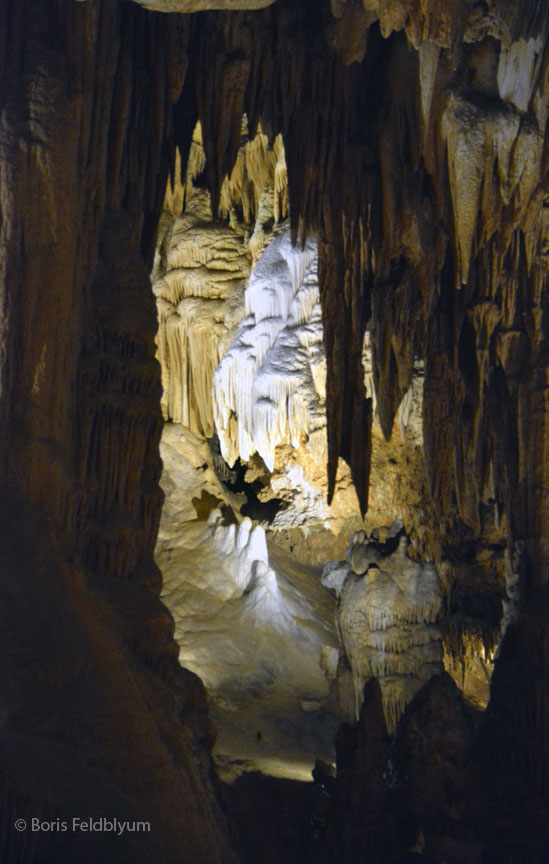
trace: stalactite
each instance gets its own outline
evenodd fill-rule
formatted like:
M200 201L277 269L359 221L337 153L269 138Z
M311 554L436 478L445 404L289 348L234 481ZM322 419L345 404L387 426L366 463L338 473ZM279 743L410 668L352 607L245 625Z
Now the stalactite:
M313 84L306 83L310 69L307 50L325 51L321 27L314 31L302 12L293 7L282 29L270 10L258 16L244 16L239 28L234 17L219 16L207 18L209 25L196 59L199 70L194 86L204 137L207 165L206 169L215 211L224 175L228 174L236 156L234 148L236 117L230 118L226 104L218 117L213 115L211 68L229 83L236 74L235 68L223 65L223 56L232 51L247 59L238 68L238 82L248 68L248 82L245 96L232 97L247 114L251 130L255 129L260 118L267 128L282 131L286 153L291 217L294 233L304 236L311 227L323 230L329 242L336 242L339 256L345 252L352 261L356 251L356 238L362 237L351 280L359 289L345 288L345 266L326 268L326 279L323 274L324 260L320 255L321 285L331 282L330 297L344 291L347 298L346 311L336 301L328 311L329 299L324 302L324 314L332 321L343 316L337 332L342 333L346 325L353 334L351 339L340 336L328 353L328 412L332 414L330 422L330 487L332 492L340 452L355 468L355 481L364 507L366 501L368 468L367 447L360 446L358 437L347 434L354 424L368 436L369 410L362 388L362 374L358 372L367 315L367 294L363 289L363 263L368 255L368 236L373 226L361 222L366 193L357 200L355 193L362 176L368 176L368 161L375 158L373 152L357 149L352 158L342 161L341 142L360 138L360 119L367 111L368 100L374 98L366 86L361 89L366 101L362 112L350 105L352 88L364 74L361 66L348 69L333 55L327 67L316 66ZM339 370L342 357L353 382L347 386L343 405ZM293 77L279 88L273 86L276 76L287 77L291 68ZM263 41L265 50L261 53L254 48L251 32ZM294 40L286 46L285 34L288 27L295 28ZM205 53L220 58L207 65L199 60ZM271 44L266 44L258 28L274 36ZM323 118L323 135L317 136L317 116ZM323 164L323 171L314 173L305 165ZM243 92L243 83L232 82L234 93ZM332 110L328 121L327 92ZM300 117L299 135L296 124L297 111ZM277 57L272 50L275 44L280 49ZM285 56L290 44L293 50L291 55ZM364 296L357 303L357 293Z

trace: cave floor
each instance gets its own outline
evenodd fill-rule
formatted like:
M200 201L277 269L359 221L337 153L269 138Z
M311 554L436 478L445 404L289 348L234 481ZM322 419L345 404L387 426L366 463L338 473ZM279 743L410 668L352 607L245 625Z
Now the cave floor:
M333 740L340 721L330 704L327 680L319 664L321 647L337 645L334 628L334 603L320 584L320 571L299 564L283 551L269 543L269 556L282 595L294 610L292 622L274 621L263 630L259 621L242 618L225 622L224 634L216 636L225 641L227 650L221 653L227 657L237 646L243 661L238 682L234 679L229 665L226 670L226 679L214 690L210 690L213 720L219 733L213 757L225 780L244 771L259 770L268 775L300 780L311 780L311 770L317 757L333 762Z
M319 608L313 606L314 597L322 591L318 572L291 561L285 553L269 544L269 555L279 590L279 608L265 610L251 593L219 605L214 591L199 591L187 608L192 609L190 616L181 615L178 630L182 627L180 663L197 674L206 683L212 719L217 730L214 758L221 777L227 781L242 773L257 770L272 776L311 781L311 771L316 758L333 760L333 740L339 721L329 704L328 682L318 662L323 645L336 646L331 597L323 597Z
M207 455L200 442L180 426L166 427L162 448L164 467L162 483L166 496L156 553L164 579L163 599L174 617L181 664L197 674L205 684L217 733L214 755L221 777L228 781L242 773L257 770L272 776L308 781L316 758L333 761L333 739L340 721L330 699L328 680L320 664L322 650L332 652L339 646L335 629L335 597L320 584L320 570L295 561L289 553L266 541L264 529L240 517L231 526L218 509L206 514L199 505L209 497L226 507L231 504L210 468L205 468Z

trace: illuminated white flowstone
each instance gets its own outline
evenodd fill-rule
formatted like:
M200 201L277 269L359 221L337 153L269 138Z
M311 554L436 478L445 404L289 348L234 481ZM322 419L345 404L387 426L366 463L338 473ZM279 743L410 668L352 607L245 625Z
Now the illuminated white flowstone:
M255 452L259 453L269 470L273 471L276 445L288 440L297 448L305 437L317 462L322 459L325 448L325 365L317 273L317 243L309 237L304 246L292 246L289 230L274 239L263 254L252 273L245 293L246 315L236 336L214 374L213 389L214 420L225 460L232 466L238 457L247 462Z
M245 293L245 315L231 344L214 373L212 391L214 422L224 459L232 467L239 457L245 463L257 451L269 470L273 472L276 446L288 442L295 448L306 446L317 465L325 465L327 441L326 414L326 369L318 279L317 241L309 237L304 245L291 246L290 230L286 230L275 238L265 250L252 272ZM415 368L413 384L403 398L398 415L402 437L411 437L422 446L421 407L423 380L423 365L418 362ZM365 387L375 406L370 340L366 332L363 356ZM319 514L323 508L317 501L312 508Z

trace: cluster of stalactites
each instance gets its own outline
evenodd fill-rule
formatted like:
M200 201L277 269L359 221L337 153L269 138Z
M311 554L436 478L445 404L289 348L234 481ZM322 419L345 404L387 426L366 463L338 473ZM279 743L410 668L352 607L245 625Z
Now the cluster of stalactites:
M241 119L241 143L232 169L225 175L220 190L217 215L229 219L232 225L240 221L249 226L257 222L261 211L262 199L267 195L270 205L269 217L273 219L275 224L288 217L289 210L287 169L282 134L277 134L271 143L259 124L256 134L250 137L247 117L245 113ZM198 120L192 135L185 170L183 170L180 151L176 151L174 172L168 183L164 206L174 217L178 217L195 192L195 181L204 173L206 162L201 124Z
M252 263L257 261L270 238L273 224L286 217L288 208L287 177L284 151L281 136L277 135L271 146L261 128L250 139L246 115L241 120L241 143L233 169L224 179L221 189L218 211L224 220L213 220L208 196L195 185L206 165L200 122L194 128L184 176L179 151L176 159L175 172L167 187L164 208L167 227L161 235L153 276L153 289L157 299L159 329L157 337L158 355L162 369L163 394L162 403L165 418L182 423L193 431L210 437L215 433L211 397L213 374L225 352L243 315L243 287Z
M333 491L339 455L350 464L362 508L367 506L372 405L364 389L361 357L365 328L371 330L377 411L383 431L389 437L398 408L414 377L414 364L425 359L424 436L427 476L438 522L457 506L463 521L479 531L481 502L488 495L508 507L516 487L518 427L526 416L541 416L518 380L540 376L543 337L539 310L546 278L543 145L548 105L549 64L545 44L546 10L536 1L518 17L514 4L500 0L488 15L478 4L413 4L405 0L363 4L364 21L356 17L360 4L341 1L333 4L335 28L310 18L299 4L276 4L245 18L206 15L196 43L195 102L202 124L207 159L205 173L216 207L237 160L243 112L251 126L282 133L285 145L291 220L295 238L315 231L319 240L319 276L326 354L329 487ZM515 529L527 511L515 495ZM211 111L214 92L231 95ZM243 188L237 166L233 186L242 199Z
M260 125L256 133L251 139L248 135L248 126L246 114L242 119L242 137L244 142L239 150L236 161L229 175L225 177L221 189L219 205L219 215L231 216L237 208L241 208L244 221L248 224L253 222L259 211L261 196L266 192L271 192L273 201L273 217L276 224L288 215L288 202L287 171L283 141L280 133L276 136L271 146Z
M363 33L349 31L352 26L356 30L368 27L376 21L384 38L388 38L392 33L404 30L410 43L417 48L427 41L447 49L456 49L462 42L471 43L487 36L500 40L505 44L536 38L540 32L546 31L549 20L549 11L543 0L532 0L524 5L512 0L497 0L488 4L481 4L465 0L450 0L443 3L438 0L424 0L420 3L415 0L364 0L360 3L352 0L330 0L330 7L338 28L332 34L335 47L346 62L360 60L361 56L357 49L364 46Z
M439 516L449 512L455 499L461 516L475 531L482 531L482 503L493 499L502 510L517 503L518 434L525 417L526 394L519 380L540 364L543 339L535 311L545 290L547 271L544 177L544 140L549 104L547 85L549 67L544 37L532 33L528 39L485 39L480 30L463 49L456 69L456 56L443 42L421 41L413 60L419 88L406 94L392 73L388 77L389 111L385 125L380 164L384 208L383 227L372 296L375 377L381 424L388 436L402 392L407 387L417 354L426 353L425 399L426 463L431 493ZM519 532L525 508L516 507L508 527ZM530 327L523 314L532 315Z

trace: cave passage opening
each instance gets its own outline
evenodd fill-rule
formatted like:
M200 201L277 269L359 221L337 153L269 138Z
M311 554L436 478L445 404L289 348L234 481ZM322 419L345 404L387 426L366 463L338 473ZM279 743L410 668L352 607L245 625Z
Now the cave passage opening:
M333 761L332 741L340 720L357 721L365 682L372 675L381 676L385 713L390 730L422 682L446 667L473 706L485 708L497 640L484 638L485 623L470 613L466 590L445 609L444 589L432 565L424 564L426 527L420 517L426 501L422 410L424 362L416 358L412 378L396 412L399 431L387 442L378 423L370 331L366 332L363 350L364 387L375 405L369 515L363 520L348 466L340 461L331 507L327 505L326 363L319 295L317 242L307 238L295 246L287 221L289 207L285 153L281 135L269 139L260 128L252 138L244 114L237 158L221 187L219 213L214 217L205 183L205 160L200 123L195 127L186 172L178 158L174 177L168 182L152 276L159 321L157 344L162 373L164 429L161 446L165 500L155 556L164 578L163 600L174 616L181 663L197 673L207 688L218 735L215 757L221 773L227 778L258 768L269 775L310 780L315 758ZM487 592L484 605L497 610L490 618L493 634L499 633L498 598ZM366 615L370 634L365 638L357 619Z
M175 618L181 663L198 674L206 686L218 735L214 757L223 778L259 768L266 774L309 781L316 758L334 761L333 742L339 719L333 687L326 675L326 657L338 656L334 595L320 583L323 557L336 538L330 529L323 470L326 453L325 374L314 243L294 250L287 223L288 197L285 158L281 135L270 141L261 129L251 138L244 115L240 148L232 171L222 186L219 217L213 217L208 193L203 188L204 157L200 124L195 128L186 175L178 174L168 185L152 276L159 321L157 341L163 386L162 407L165 423L161 446L165 499L155 557L164 579L163 599ZM338 556L343 555L349 531L361 523L350 476L338 508ZM311 530L327 547L311 557Z

